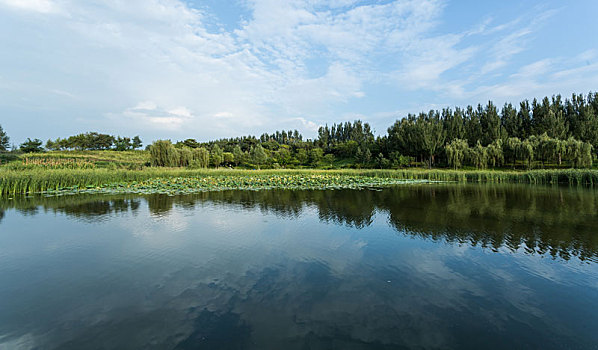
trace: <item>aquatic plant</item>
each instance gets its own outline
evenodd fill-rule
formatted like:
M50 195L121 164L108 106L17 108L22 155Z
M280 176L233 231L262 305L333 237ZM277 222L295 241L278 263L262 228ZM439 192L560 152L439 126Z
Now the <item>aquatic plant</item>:
M461 182L516 183L543 184L565 184L593 186L598 183L598 171L577 169L559 170L534 170L525 172L507 171L468 171L415 169L395 170L261 170L199 169L195 170L178 168L146 168L142 170L106 169L38 169L17 171L6 169L0 170L0 194L7 195L50 192L49 191L100 189L121 187L121 189L134 187L145 181L151 180L160 181L169 181L175 187L180 185L180 181L189 181L184 187L200 186L202 190L228 188L300 188L307 184L309 188L323 188L350 187L357 183L380 185L384 183L393 183L397 180L415 180ZM216 181L208 187L202 186L206 181ZM176 181L170 180L177 177Z

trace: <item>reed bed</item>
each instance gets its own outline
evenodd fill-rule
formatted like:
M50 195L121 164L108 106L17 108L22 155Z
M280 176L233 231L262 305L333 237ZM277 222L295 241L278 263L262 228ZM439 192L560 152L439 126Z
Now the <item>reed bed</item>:
M243 181L249 178L259 178L253 182L258 183L260 177L266 178L271 177L272 183L268 188L288 188L283 184L275 185L274 176L293 176L293 182L312 176L336 176L401 180L417 180L455 182L522 183L535 184L563 184L593 186L598 183L598 171L573 169L561 170L535 170L523 172L509 171L469 171L413 169L395 170L251 170L209 169L193 170L177 168L146 168L142 170L77 169L44 169L20 170L0 169L0 195L11 195L41 193L67 190L72 191L103 188L123 188L129 185L155 179L172 180L173 185L180 181L171 179L226 177L227 181L219 181L226 184ZM331 181L341 183L346 180L322 180L325 185ZM215 184L211 189L219 189ZM371 183L382 183L376 180Z

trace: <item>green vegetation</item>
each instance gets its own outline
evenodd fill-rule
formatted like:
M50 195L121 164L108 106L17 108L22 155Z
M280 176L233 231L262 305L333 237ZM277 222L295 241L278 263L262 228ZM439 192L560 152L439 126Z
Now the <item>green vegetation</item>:
M7 151L10 146L10 139L6 133L3 129L1 125L0 126L0 151L3 151L1 152Z
M102 168L113 170L119 169L140 170L149 165L150 155L144 151L124 151L120 152L110 151L49 151L51 152L21 154L5 153L3 162L0 157L0 162L6 163L4 166L0 167L0 171L5 170L65 169L79 169Z
M42 193L108 192L177 193L185 193L210 190L235 189L297 188L350 188L387 185L401 183L405 181L439 181L546 184L568 184L593 186L598 183L598 171L590 170L534 170L525 172L513 171L470 171L410 169L396 170L263 170L258 171L219 169L221 170L203 169L198 170L171 168L148 168L143 170L77 169L56 169L46 170L37 168L21 170L0 170L0 194L7 195Z
M508 103L500 110L491 102L484 106L437 110L408 116L396 121L388 130L387 135L375 137L368 123L358 121L324 126L319 129L317 139L305 141L298 131L278 131L272 134L263 134L258 138L251 136L218 140L202 143L190 138L172 145L178 152L171 151L172 160L156 160L153 164L186 166L187 162L176 159L182 153L191 154L191 150L202 149L210 153L209 166L217 167L272 168L377 168L384 169L410 167L441 167L486 169L491 168L517 169L552 168L591 168L598 149L598 93L590 93L587 98L582 95L575 95L565 101L559 96L531 102L524 101L519 104L519 110ZM166 141L159 141L148 148L162 147Z
M41 152L45 149L42 148L42 141L38 139L30 140L32 139L28 138L27 141L20 145L20 150L24 153L36 153Z
M188 167L196 169L211 167L239 167L248 169L311 168L325 169L360 168L394 169L408 167L439 167L487 169L534 169L591 168L598 151L598 93L590 93L586 96L575 94L564 100L559 96L519 103L519 109L507 103L500 110L492 102L475 107L435 110L399 119L387 130L387 134L375 137L370 125L359 120L319 127L317 138L305 140L298 131L277 131L271 134L263 134L259 137L249 136L204 142L188 139L174 143L169 140L160 140L147 147L150 154L149 165L163 167ZM138 136L132 139L93 132L62 138L46 142L46 150L102 150L121 151L138 149L142 144ZM20 148L25 152L41 152L40 141L28 139ZM0 139L8 140L5 132Z
M348 175L318 174L261 174L255 175L245 174L241 175L218 175L212 176L156 178L143 181L135 181L127 183L114 183L97 187L80 188L77 186L56 191L47 191L51 194L62 194L85 193L89 194L102 193L171 194L186 194L210 191L235 190L258 190L281 189L303 190L344 189L358 189L370 187L381 187L393 185L429 182L425 180L403 180L392 178L388 178Z
M32 193L68 190L129 188L162 192L185 192L198 190L246 187L236 185L240 178L250 179L247 188L269 188L278 186L276 178L255 180L251 176L298 176L289 182L301 184L295 188L301 188L303 181L310 176L340 176L344 179L323 180L313 187L351 187L355 183L367 183L380 184L377 179L408 180L475 182L503 182L545 184L557 183L591 185L597 184L598 172L591 169L598 147L598 93L591 93L586 97L577 94L562 102L561 96L519 103L519 110L507 103L500 111L490 102L485 106L450 109L408 116L395 122L385 136L375 137L369 124L358 121L320 127L316 140L305 140L298 131L279 131L256 138L251 136L202 142L191 139L173 143L169 140L157 140L144 151L136 151L142 144L139 137L129 138L92 132L46 142L46 152L38 139L28 139L17 151L7 152L9 138L0 126L0 156L0 194ZM232 171L233 167L240 169L272 169L268 171ZM436 170L431 167L447 167L453 170ZM168 179L164 184L153 179ZM213 180L221 175L231 178ZM222 169L223 173L208 168Z
M63 139L59 138L55 140L48 140L45 146L47 150L109 150L111 149L117 151L135 150L142 147L142 142L138 135L132 138L116 136L92 132L89 133L81 134L68 137Z

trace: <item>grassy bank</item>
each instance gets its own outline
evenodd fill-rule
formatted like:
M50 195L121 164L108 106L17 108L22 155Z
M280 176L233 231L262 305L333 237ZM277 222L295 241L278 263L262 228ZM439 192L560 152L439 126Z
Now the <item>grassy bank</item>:
M85 192L102 190L106 192L192 192L196 190L285 188L348 188L394 184L401 180L412 180L470 182L512 183L547 184L564 184L594 186L598 184L598 170L535 170L523 172L509 171L467 171L414 169L392 170L234 170L227 169L211 170L192 170L177 168L146 168L142 170L79 169L52 169L16 170L4 169L0 170L0 194L8 195L54 192Z

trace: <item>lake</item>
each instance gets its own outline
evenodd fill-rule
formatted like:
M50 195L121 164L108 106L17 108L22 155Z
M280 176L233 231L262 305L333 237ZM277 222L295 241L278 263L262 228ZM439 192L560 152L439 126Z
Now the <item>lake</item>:
M363 190L294 191L226 191L183 196L84 195L55 197L3 198L0 202L0 349L393 349L409 348L432 349L587 349L598 348L598 191L586 188L519 185L425 184Z

